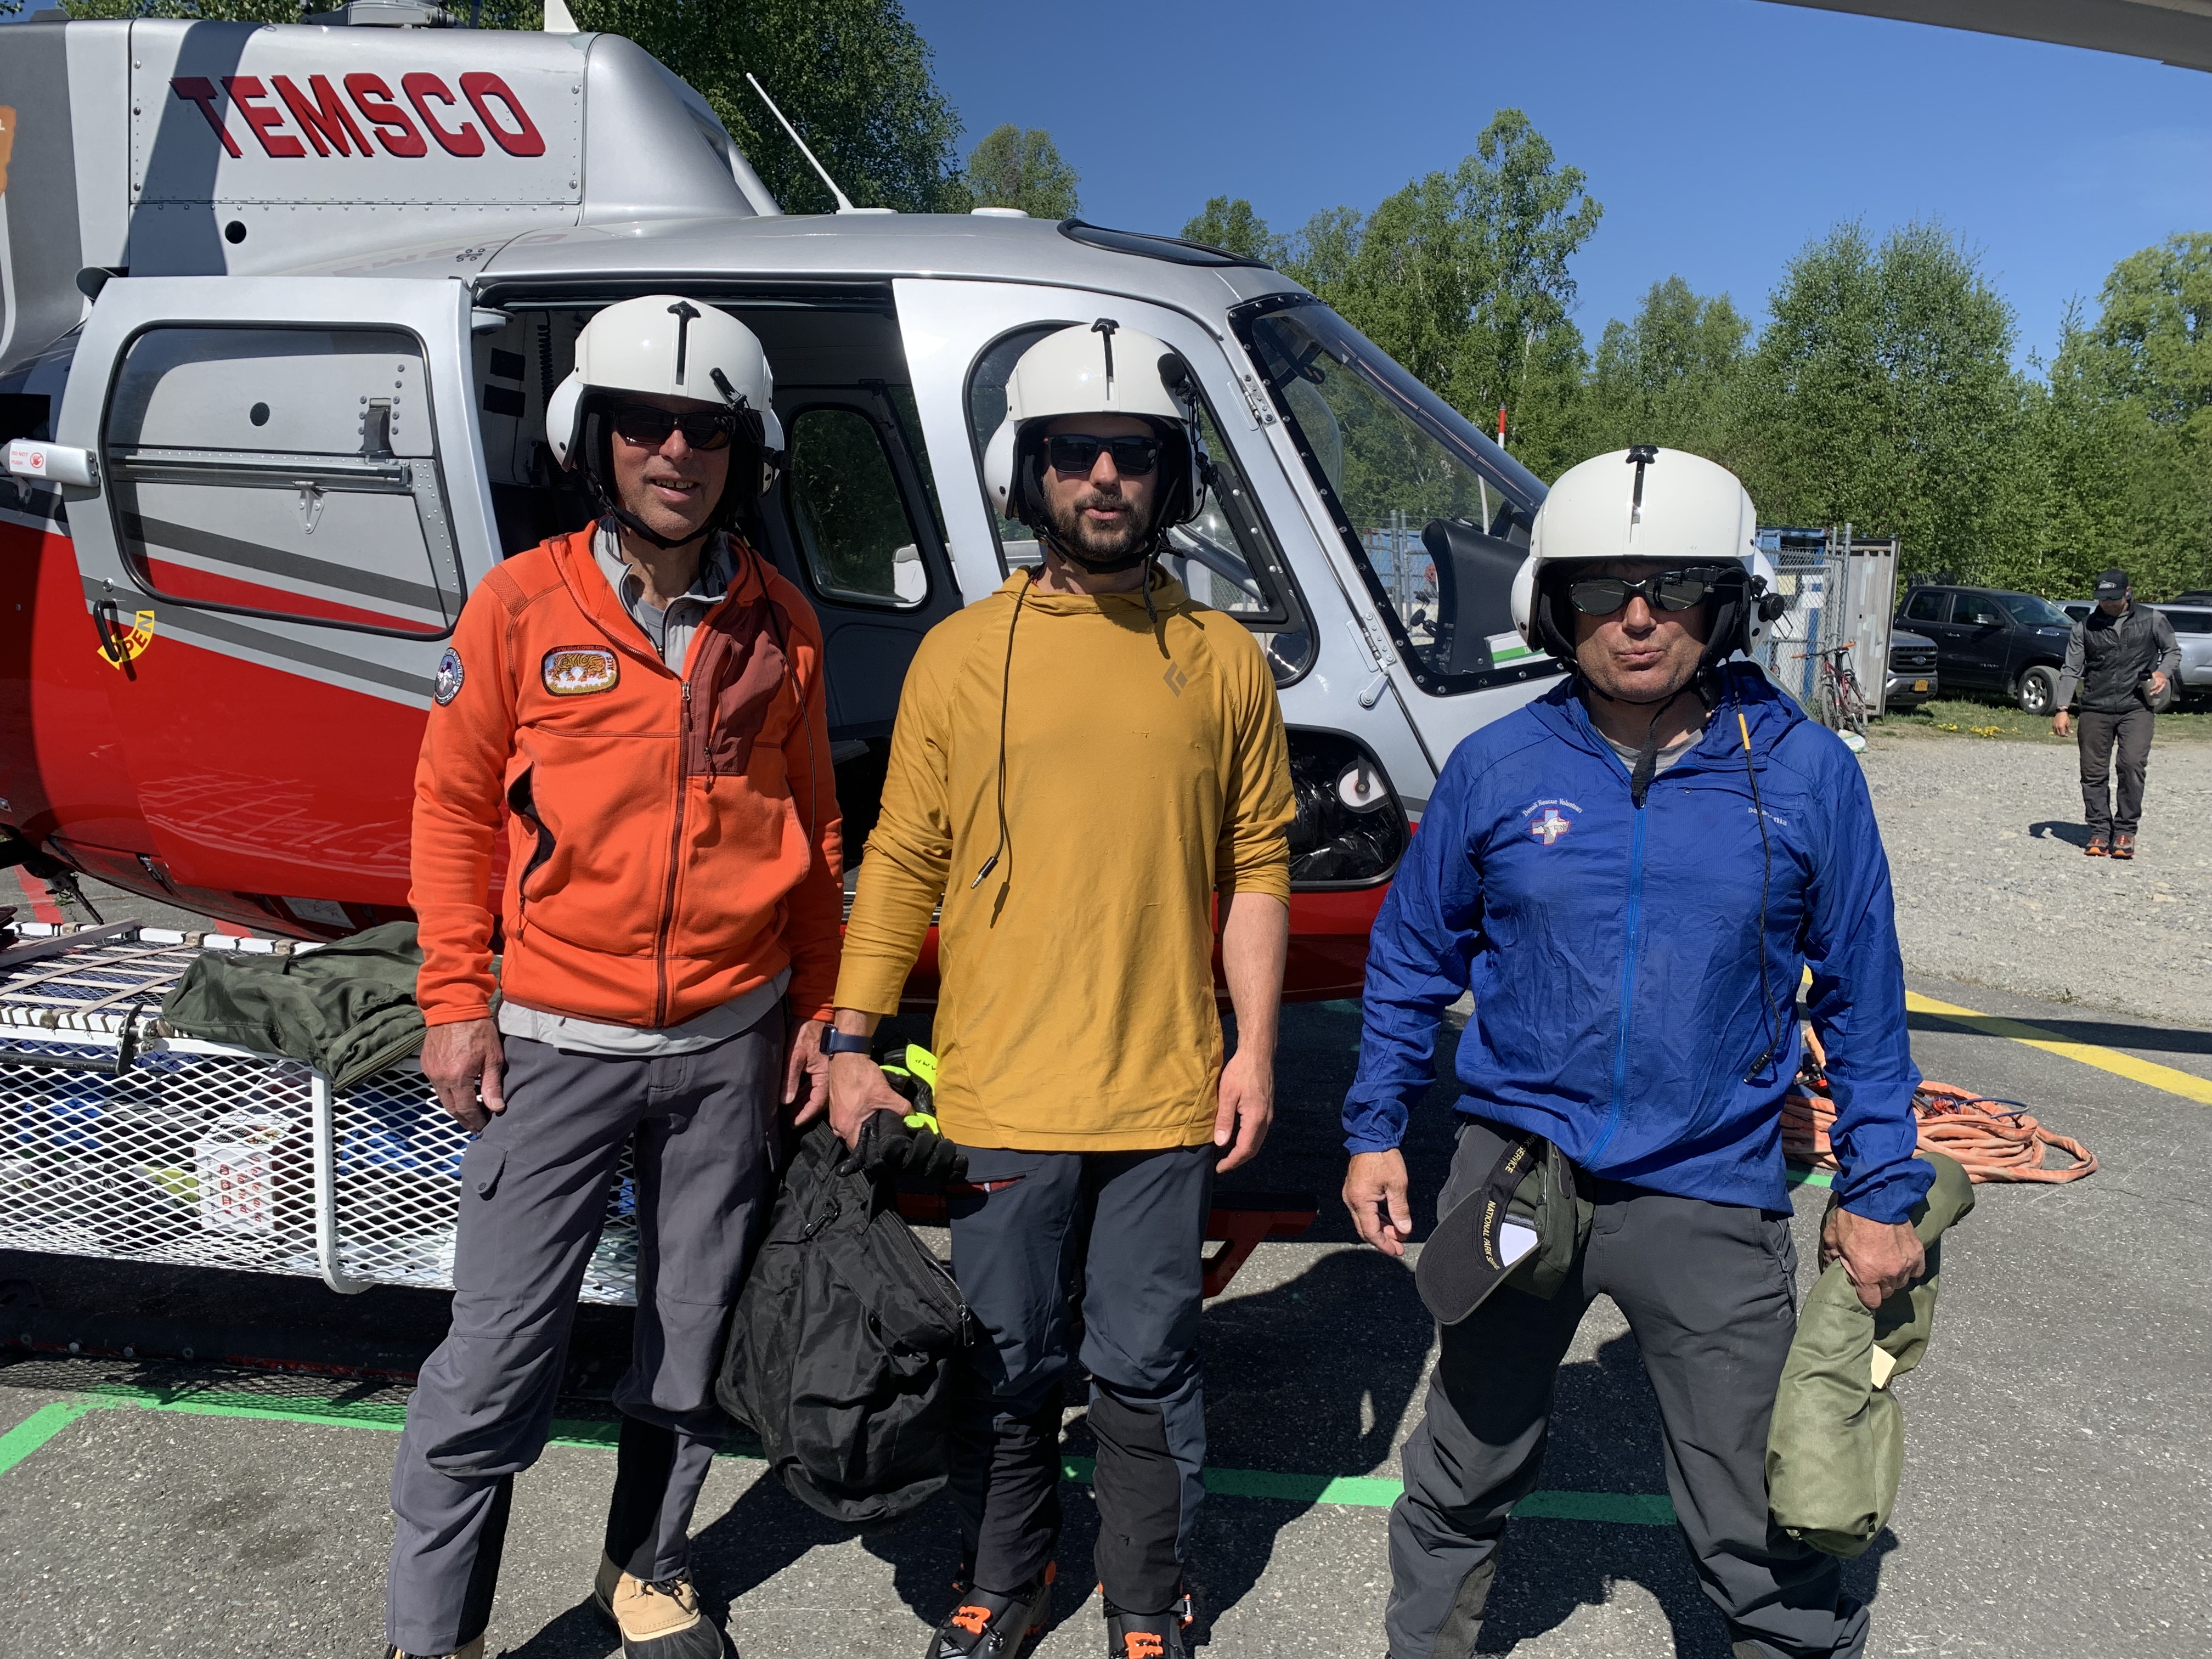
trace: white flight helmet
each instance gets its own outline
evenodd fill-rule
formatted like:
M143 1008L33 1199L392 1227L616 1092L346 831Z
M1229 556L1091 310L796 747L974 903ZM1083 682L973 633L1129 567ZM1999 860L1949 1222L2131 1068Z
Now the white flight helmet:
M1559 565L1619 559L1656 560L1671 566L1728 565L1743 573L1721 583L1703 663L1709 666L1740 651L1753 653L1787 603L1773 591L1775 568L1756 544L1757 515L1753 501L1737 477L1718 464L1684 451L1637 445L1583 461L1559 477L1534 516L1528 556L1516 575L1510 601L1515 623L1526 644L1571 664L1574 630L1561 579L1546 582L1546 571Z
M1160 427L1173 441L1162 459L1163 484L1152 537L1143 552L1103 569L1124 568L1153 555L1160 535L1198 515L1211 472L1200 432L1198 393L1189 368L1178 352L1159 339L1102 318L1092 324L1071 325L1043 337L1024 352L1007 378L1007 413L985 448L984 478L992 501L1004 516L1035 528L1042 526L1042 441L1043 423L1064 416L1107 413L1139 416Z
M556 465L582 468L605 503L627 523L629 516L613 503L611 477L605 476L610 435L595 416L623 392L677 397L729 408L738 415L739 428L728 487L710 523L721 528L749 499L769 489L782 456L783 434L772 406L773 374L759 341L750 330L724 310L672 295L653 295L611 305L594 315L575 338L574 369L546 403L546 435ZM740 478L743 469L757 459L758 477Z

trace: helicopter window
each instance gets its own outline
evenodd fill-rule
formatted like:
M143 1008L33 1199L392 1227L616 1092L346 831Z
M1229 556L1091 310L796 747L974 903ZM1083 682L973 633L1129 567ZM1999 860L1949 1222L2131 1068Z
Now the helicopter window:
M436 637L451 631L463 592L434 446L423 349L410 334L385 328L176 327L151 328L131 342L117 374L103 434L108 494L125 566L148 595L171 604L399 636Z
M787 498L796 539L803 550L810 578L825 599L908 609L923 605L928 596L928 575L881 435L875 423L856 409L818 406L795 415L789 426Z
M1197 518L1170 532L1161 562L1197 601L1232 615L1258 635L1279 687L1299 678L1314 660L1313 638L1282 555L1260 513L1233 449L1225 441L1210 410L1201 409L1201 438L1215 471L1215 481ZM1006 383L1014 364L1032 344L1068 324L1048 323L1018 331L998 340L979 359L969 378L969 414L977 453L982 453L1006 416ZM1043 557L1032 530L993 511L1004 569L1037 566Z
M1265 375L1275 404L1368 587L1422 690L1447 695L1558 672L1547 658L1529 650L1515 629L1509 605L1512 581L1526 556L1528 528L1542 484L1322 303L1273 295L1231 313L1236 330Z

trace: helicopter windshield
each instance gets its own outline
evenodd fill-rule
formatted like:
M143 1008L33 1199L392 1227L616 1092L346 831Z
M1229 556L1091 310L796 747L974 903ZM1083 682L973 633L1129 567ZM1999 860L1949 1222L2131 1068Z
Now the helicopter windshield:
M1527 552L1529 523L1544 492L1541 483L1322 303L1271 297L1243 308L1233 319L1240 337L1265 375L1274 401L1419 688L1448 694L1530 678L1553 666L1526 647L1514 629L1509 604L1512 580Z

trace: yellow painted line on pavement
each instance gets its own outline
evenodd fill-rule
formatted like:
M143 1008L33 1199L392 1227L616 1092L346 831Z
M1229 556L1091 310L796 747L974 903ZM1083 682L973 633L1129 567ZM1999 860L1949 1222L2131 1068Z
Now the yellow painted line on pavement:
M1981 1034L2010 1040L2129 1079L2147 1086L2212 1106L2212 1080L2097 1045L2067 1040L2045 1028L1947 1003L1908 990L1905 1000L1908 1012L1936 1015Z

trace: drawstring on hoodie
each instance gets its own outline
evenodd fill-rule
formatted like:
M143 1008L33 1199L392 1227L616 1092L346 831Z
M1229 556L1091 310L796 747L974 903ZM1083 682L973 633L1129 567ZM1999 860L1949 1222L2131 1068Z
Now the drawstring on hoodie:
M1012 662L1015 634L1026 598L1034 584L1034 576L1025 569L1024 585L1017 597L1008 630L1006 656L1002 674L1002 687L996 786L999 836L994 852L979 869L969 887L972 892L997 866L1002 854L1010 849L1010 834L1006 802L1007 734Z
M1172 659L1164 641L1164 632L1152 598L1152 577L1157 568L1157 554L1148 557L1145 566L1141 587L1150 628L1163 659Z

